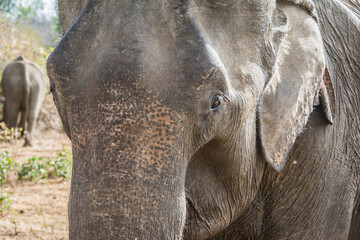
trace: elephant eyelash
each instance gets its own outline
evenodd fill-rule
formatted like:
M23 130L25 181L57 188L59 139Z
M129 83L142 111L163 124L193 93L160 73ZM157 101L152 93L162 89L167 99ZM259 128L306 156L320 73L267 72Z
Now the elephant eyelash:
M50 83L50 88L48 94L53 93L54 93L55 89L55 83L53 82Z

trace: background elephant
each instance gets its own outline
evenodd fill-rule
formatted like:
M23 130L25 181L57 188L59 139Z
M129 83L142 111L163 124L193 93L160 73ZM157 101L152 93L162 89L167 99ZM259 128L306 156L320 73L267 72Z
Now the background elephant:
M359 233L359 116L359 61L360 19L343 2L335 0L241 1L128 1L66 1L59 1L59 9L63 28L67 32L48 60L47 69L52 82L54 99L66 132L71 139L73 152L73 174L69 204L70 238L75 239L292 239L359 239Z
M2 89L5 99L3 111L3 118L8 128L12 128L19 127L26 131L25 142L24 146L31 146L33 143L33 134L40 107L45 95L46 80L40 68L33 62L28 60L23 56L21 55L12 62L7 65L3 73L1 84ZM19 115L21 115L19 124L18 121Z

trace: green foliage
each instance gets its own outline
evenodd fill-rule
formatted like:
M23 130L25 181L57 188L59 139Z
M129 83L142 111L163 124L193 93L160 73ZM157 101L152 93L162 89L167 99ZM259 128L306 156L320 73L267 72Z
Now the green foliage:
M9 197L7 192L2 192L1 190L0 195L0 212L1 212L0 216L4 215L4 214L10 207L12 203L12 201Z
M0 155L0 216L4 214L10 207L12 203L8 193L3 191L3 186L6 182L7 178L9 172L17 172L19 180L26 180L37 181L41 179L50 178L55 178L60 177L68 180L71 176L72 168L72 157L70 152L65 150L57 152L56 158L53 160L47 160L40 157L32 157L28 159L27 163L22 164L18 164L11 159L11 154L7 151L3 151Z
M49 167L50 165L49 177L61 177L66 179L70 179L71 178L72 168L72 157L71 152L64 150L57 152L57 156L55 160L48 163Z
M0 142L13 142L21 132L22 130L22 128L18 128L17 130L13 128L10 128L10 129L6 126L5 122L1 122L0 125ZM0 105L2 105L1 103Z
M46 166L44 163L43 158L39 157L32 157L30 158L29 158L27 163L21 164L19 165L20 169L18 173L18 178L19 180L26 179L38 181L40 179L46 178L48 174L47 171Z
M0 187L2 187L5 183L8 172L14 170L16 166L15 162L10 158L11 154L7 151L5 151L0 154Z
M10 171L14 170L14 169L16 165L10 157L12 155L7 151L5 151L1 153L0 158L0 210L1 214L0 215L2 215L8 210L11 205L12 202L9 197L7 192L2 192L2 188L6 181L7 175Z
M62 34L62 29L59 18L57 17L52 17L52 21L54 25L53 30L53 32L57 35L61 36Z
M10 13L15 7L16 7L15 2L14 0L1 0L0 3L0 12Z
M61 177L68 180L71 176L71 168L72 162L71 153L63 150L58 152L55 160L46 160L40 157L33 157L29 158L27 163L19 165L18 178L19 180L26 179L33 181L37 181L41 179L50 178Z
M34 18L39 10L43 9L44 5L44 4L43 0L26 0L25 2L20 0L1 0L0 3L0 12L6 13L14 18L19 21L24 22L28 21L29 19Z

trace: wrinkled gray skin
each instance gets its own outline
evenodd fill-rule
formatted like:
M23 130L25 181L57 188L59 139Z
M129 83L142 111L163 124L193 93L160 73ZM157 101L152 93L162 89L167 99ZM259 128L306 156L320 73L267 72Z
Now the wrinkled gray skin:
M6 124L8 128L12 128L19 127L23 129L22 136L25 130L25 142L24 146L29 146L33 145L33 134L40 107L45 95L46 80L42 72L36 63L28 60L23 56L21 55L12 62L7 65L3 73L1 84L2 89L5 100L3 111L3 120ZM18 120L20 114L20 122Z
M280 1L194 1L87 1L59 0L61 21L66 34L48 60L47 67L52 82L55 101L66 131L72 142L74 161L69 207L70 239L227 239L360 239L359 194L360 133L359 110L359 18L343 4L335 0L318 0L315 4L304 0ZM323 78L326 66L331 78Z

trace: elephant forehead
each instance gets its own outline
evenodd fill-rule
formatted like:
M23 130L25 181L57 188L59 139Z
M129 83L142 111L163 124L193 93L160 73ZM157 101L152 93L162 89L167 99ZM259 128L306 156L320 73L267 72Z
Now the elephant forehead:
M233 78L243 72L239 66L245 66L249 61L260 62L259 40L263 27L264 10L256 3L249 1L218 1L212 2L200 1L184 6L177 2L166 3L161 1L140 4L140 2L130 6L124 2L116 4L110 1L98 3L90 1L83 14L65 36L57 52L60 60L63 54L74 65L66 65L66 73L71 75L68 79L73 79L75 87L87 88L98 91L105 85L110 85L118 92L129 91L133 88L141 88L161 94L165 97L170 95L175 102L195 94L197 89L223 89L227 78ZM118 82L122 88L116 88ZM237 7L236 11L229 7ZM255 11L249 15L250 10Z
M261 78L262 69L256 68L255 72L247 68L249 61L260 67L262 61L261 48L262 33L269 3L263 4L257 1L193 1L191 5L186 1L153 1L149 2L107 1L89 1L82 13L66 34L48 61L48 72L56 84L56 90L63 99L75 106L84 101L83 109L102 103L125 104L129 98L140 100L145 99L150 102L156 100L175 111L186 109L190 114L195 103L209 104L215 91L224 91L231 85L237 89L254 88L252 77ZM261 88L263 78L256 82L256 88ZM246 87L242 82L249 82Z

